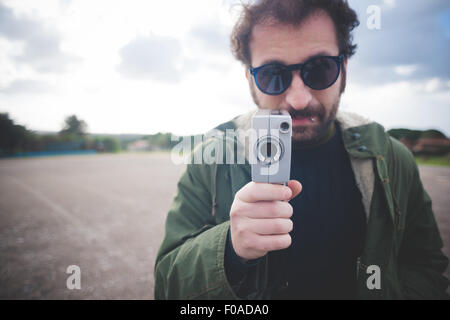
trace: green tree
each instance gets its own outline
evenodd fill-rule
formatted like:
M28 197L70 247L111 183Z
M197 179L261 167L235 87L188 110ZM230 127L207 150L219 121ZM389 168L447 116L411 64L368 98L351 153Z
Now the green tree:
M392 129L388 131L389 135L399 140L403 138L410 141L414 141L420 138L422 131L418 130L413 130L401 128L397 129Z
M12 154L16 152L22 152L27 150L32 142L33 138L33 133L29 131L23 126L14 124L13 120L9 118L9 113L0 113L0 154L7 155Z
M431 129L432 130L427 130L422 133L420 137L421 138L432 138L436 139L441 138L446 138L446 135L442 133L443 132L437 130Z
M62 130L60 132L61 135L68 135L85 136L87 133L87 124L84 120L78 119L77 115L72 115L67 117L66 117L64 126Z
M387 132L393 137L399 140L403 138L410 141L415 141L421 138L446 138L446 135L441 132L441 131L433 129L428 130L424 131L416 130L412 130L403 128L400 128L396 129L392 129Z
M103 143L104 151L109 152L119 152L121 149L120 142L118 139L111 137L106 137L101 140L102 145Z

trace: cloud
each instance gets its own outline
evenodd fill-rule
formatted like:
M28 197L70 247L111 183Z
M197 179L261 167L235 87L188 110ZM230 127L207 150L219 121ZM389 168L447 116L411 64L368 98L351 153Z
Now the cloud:
M44 27L44 25L38 21L28 17L15 15L13 10L0 3L0 37L3 37L10 41L18 41L24 43L23 50L20 54L10 57L14 63L21 65L30 65L35 71L45 73L61 73L66 71L68 65L72 62L78 61L79 58L69 55L60 50L62 39L61 35L57 32Z
M388 8L392 8L396 7L397 3L396 4L396 0L383 0L383 2Z
M190 73L197 72L201 69L215 70L223 75L230 71L230 65L234 63L234 59L231 53L229 38L231 27L221 23L218 13L210 15L210 17L193 25L192 27L183 39L182 43L188 54L183 60L183 73Z
M229 35L230 31L222 25L215 22L211 22L196 26L190 31L190 36L194 41L198 41L201 46L212 53L225 53L230 51L229 42Z
M361 25L355 30L354 39L358 46L357 52L350 62L350 67L352 71L351 78L356 81L368 84L380 84L389 81L397 81L439 78L445 81L450 79L450 69L447 61L450 54L450 40L441 20L442 12L450 11L450 6L448 0L423 1L419 0L403 0L379 2L381 10L381 30L369 30L366 25L367 14L366 9L376 1L371 0L357 1L353 0L349 4L357 10Z
M229 60L222 58L227 55L231 59L228 36L229 32L223 25L209 21L194 25L188 32L185 37L176 38L164 36L159 36L153 35L144 37L142 36L136 38L128 43L120 49L119 53L121 61L117 69L124 76L135 79L152 79L167 82L179 82L184 75L196 72L202 67L215 69L225 72L229 69Z
M72 0L59 0L59 4L61 7L62 8L66 8L70 7L71 3L72 5Z
M171 37L151 36L145 37L138 37L133 40L121 48L119 53L121 60L117 70L122 74L127 77L138 79L147 78L167 82L177 82L180 78L180 74L177 65L180 61L181 55L181 46L178 40Z
M45 83L41 81L30 80L26 79L19 80L15 80L5 87L0 87L0 93L11 95L22 94L30 94L47 92L51 90L51 86L50 86Z
M415 65L399 65L395 67L394 70L397 74L404 76L408 76L412 74L417 70L417 66Z

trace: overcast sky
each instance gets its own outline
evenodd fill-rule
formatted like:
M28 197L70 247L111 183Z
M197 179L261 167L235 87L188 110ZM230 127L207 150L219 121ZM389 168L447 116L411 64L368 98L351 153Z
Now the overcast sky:
M143 133L170 132L177 134L194 134L203 132L242 113L254 108L249 92L242 65L233 59L229 49L229 34L240 8L232 5L237 0L169 0L163 1L139 0L0 0L0 112L8 112L15 121L33 130L59 131L66 116L73 114L86 121L91 133ZM350 4L358 13L361 23L354 35L358 48L356 55L349 61L347 89L341 103L341 108L357 112L383 124L386 128L403 127L422 129L437 128L450 136L450 0L350 0ZM372 4L381 9L380 29L369 28L373 11L366 11Z

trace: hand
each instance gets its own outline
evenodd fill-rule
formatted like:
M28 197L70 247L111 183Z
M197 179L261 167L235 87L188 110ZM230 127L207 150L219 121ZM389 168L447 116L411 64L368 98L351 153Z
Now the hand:
M245 260L249 260L256 259L265 255L270 251L285 249L291 245L291 238L289 234L293 227L293 223L290 219L293 213L293 208L287 201L295 197L301 192L302 188L301 184L295 180L290 180L287 186L275 184L250 182L243 187L236 193L230 212L230 228L232 244L236 254Z

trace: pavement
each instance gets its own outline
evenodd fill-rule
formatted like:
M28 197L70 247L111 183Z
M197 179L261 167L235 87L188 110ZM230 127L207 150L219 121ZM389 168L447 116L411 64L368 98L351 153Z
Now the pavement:
M170 153L114 154L15 159L0 159L0 299L153 299L153 270L157 251L164 235L165 218L176 189L176 184L184 169L184 165L174 165L170 160ZM420 171L423 182L432 199L436 217L445 245L445 254L450 257L450 199L448 192L450 185L450 168L422 166ZM66 281L73 279L75 273L67 272L68 266L79 266L81 289L68 289ZM450 276L449 268L445 275Z

